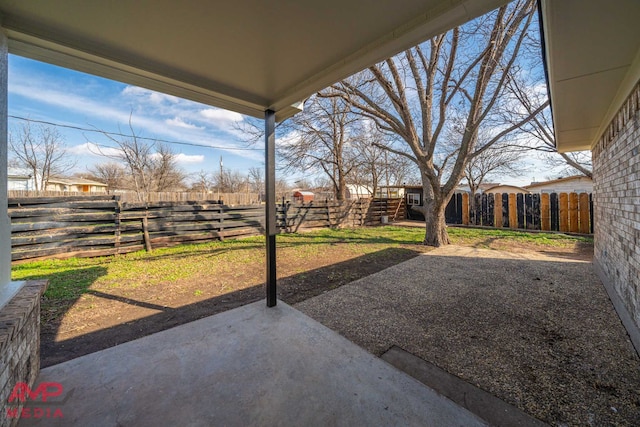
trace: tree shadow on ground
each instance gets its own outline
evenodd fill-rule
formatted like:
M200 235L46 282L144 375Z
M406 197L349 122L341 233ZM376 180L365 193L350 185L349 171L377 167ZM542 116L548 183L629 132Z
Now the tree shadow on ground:
M72 307L83 294L87 292L93 283L101 277L107 274L107 268L103 266L80 266L77 268L70 269L60 272L49 273L45 269L43 273L23 277L19 280L47 280L49 284L45 293L42 298L41 311L41 324L56 331L59 329L63 316L58 315L61 311L66 312Z
M82 335L62 341L55 341L63 316L59 316L58 320L43 328L41 339L41 366L46 367L142 337L260 300L265 297L264 284L220 295L177 308L153 304L85 288L78 295L84 292L99 298L105 298L140 307L160 311L155 314ZM417 256L420 252L404 248L388 248L352 259L278 279L278 298L290 305L313 297ZM91 271L98 277L105 272L101 266ZM67 308L73 306L72 301Z

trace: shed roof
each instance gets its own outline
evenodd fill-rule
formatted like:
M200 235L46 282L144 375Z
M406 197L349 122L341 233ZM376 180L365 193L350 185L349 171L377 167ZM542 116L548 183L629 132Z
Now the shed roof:
M585 180L592 181L592 179L583 175L575 175L571 176L542 182L534 182L529 185L524 186L524 188L528 189L537 187L541 186L545 186L551 184L555 184L557 183L578 180Z

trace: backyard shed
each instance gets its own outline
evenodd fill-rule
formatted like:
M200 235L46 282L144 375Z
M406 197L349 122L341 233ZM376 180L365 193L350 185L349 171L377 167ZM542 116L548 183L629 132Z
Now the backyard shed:
M300 191L295 191L293 194L293 198L294 202L301 203L305 203L310 202L314 200L314 193L310 191L302 191L298 190Z

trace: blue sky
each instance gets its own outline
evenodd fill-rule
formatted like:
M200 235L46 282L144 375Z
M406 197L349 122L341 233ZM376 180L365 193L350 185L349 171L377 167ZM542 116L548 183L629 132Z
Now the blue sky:
M128 120L131 114L134 129L139 136L163 140L193 143L217 148L195 147L171 144L172 149L178 154L178 164L187 174L195 174L201 170L212 172L219 171L219 160L222 155L225 168L246 173L250 167L264 167L263 152L259 144L248 150L240 132L235 125L249 119L237 113L189 101L172 96L16 56L9 55L9 115L70 126L129 134ZM105 146L115 147L114 143L102 134L58 127L70 151L77 159L76 172L86 172L93 164L110 160L99 155L99 150L109 153ZM500 182L523 185L556 173L532 154L526 162L528 171L523 176L511 178L503 177ZM24 121L9 117L9 130L18 128ZM285 177L292 182L300 176Z
M220 148L193 147L173 144L169 145L178 155L178 165L189 174L202 170L217 171L221 155L226 168L245 171L252 166L263 167L263 152L258 146L252 150L238 150L233 148L248 148L234 124L248 119L239 114L140 88L12 55L9 56L9 115L70 126L130 134L128 123L131 114L133 127L139 136L172 141L193 143ZM91 165L108 160L98 154L97 146L116 146L102 134L58 127L71 153L78 157L77 172L85 172ZM17 129L24 121L9 117L9 130Z

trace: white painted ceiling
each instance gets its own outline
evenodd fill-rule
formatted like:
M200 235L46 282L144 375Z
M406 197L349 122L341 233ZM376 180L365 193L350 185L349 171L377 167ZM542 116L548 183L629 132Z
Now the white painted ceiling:
M220 0L0 0L1 22L9 37L9 50L13 53L263 118L265 109L275 110L277 119L282 119L298 111L291 107L317 91L374 63L504 4L506 0L256 0L224 1Z

